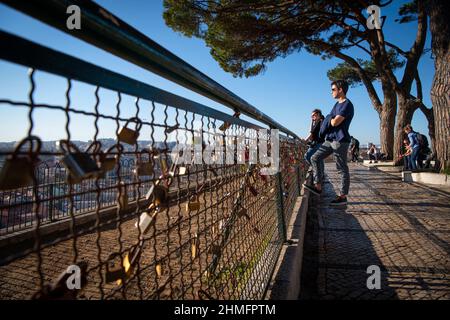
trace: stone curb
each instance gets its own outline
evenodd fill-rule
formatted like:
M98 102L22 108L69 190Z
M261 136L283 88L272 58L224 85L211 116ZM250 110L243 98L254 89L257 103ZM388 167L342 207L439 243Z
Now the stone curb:
M266 296L266 300L297 300L300 293L302 261L303 257L303 249L309 198L310 194L309 191L302 187L301 194L297 199L294 208L294 212L288 225L287 232L288 241L282 247ZM305 181L311 181L310 176Z

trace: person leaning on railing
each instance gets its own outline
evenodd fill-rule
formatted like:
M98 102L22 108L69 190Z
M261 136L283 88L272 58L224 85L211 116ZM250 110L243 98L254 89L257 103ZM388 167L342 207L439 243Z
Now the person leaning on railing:
M333 98L338 100L332 109L330 113L324 120L321 127L320 134L325 137L325 141L321 146L314 154L311 158L311 162L313 166L314 178L314 185L304 184L304 187L316 195L320 195L322 191L322 184L324 177L322 168L319 164L329 155L334 154L337 169L341 177L340 193L329 205L343 205L347 204L347 195L349 191L350 181L350 176L347 161L347 157L350 141L349 127L354 115L354 108L352 103L346 96L348 89L348 85L346 81L342 80L331 82L331 89Z
M305 155L305 159L311 166L311 157L319 148L324 141L324 139L319 136L320 128L324 118L320 109L315 109L312 111L311 118L312 120L310 134L305 140L307 141L308 149ZM323 161L322 164L323 167Z

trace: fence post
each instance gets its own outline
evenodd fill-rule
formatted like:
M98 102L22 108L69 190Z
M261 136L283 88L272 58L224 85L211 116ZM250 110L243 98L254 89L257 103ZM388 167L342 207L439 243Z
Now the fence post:
M287 241L287 230L284 212L284 201L283 186L281 170L276 174L277 201L278 217L278 222L280 226L283 239L283 243Z
M54 185L53 183L49 185L49 197L48 214L49 221L52 222L54 221L53 213L54 207Z
M298 190L298 196L302 195L301 194L302 180L302 178L300 170L300 165L297 165L296 168L296 178Z

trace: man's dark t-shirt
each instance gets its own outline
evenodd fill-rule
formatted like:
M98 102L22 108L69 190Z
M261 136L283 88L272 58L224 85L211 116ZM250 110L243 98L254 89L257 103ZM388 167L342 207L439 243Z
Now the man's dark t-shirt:
M323 143L324 141L324 139L319 137L320 128L322 123L323 119L321 119L313 123L311 130L312 137L312 141L315 143Z
M343 121L339 126L335 127L330 127L330 128L326 136L326 140L330 141L334 141L343 142L349 143L351 139L349 132L349 127L351 122L354 115L354 109L353 105L349 99L347 99L341 103L337 102L334 106L330 114L334 117L338 115L345 117Z

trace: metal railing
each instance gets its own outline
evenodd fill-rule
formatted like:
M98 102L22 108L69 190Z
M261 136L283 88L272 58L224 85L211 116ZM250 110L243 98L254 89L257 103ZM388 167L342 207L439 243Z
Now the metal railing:
M252 123L227 114L0 30L0 59L31 68L28 74L29 92L27 101L0 97L0 107L22 108L28 112L29 129L24 141L30 143L40 141L35 135L35 115L40 109L54 114L64 112L65 132L60 139L71 142L70 124L80 117L87 126L90 122L94 129L90 142L77 146L85 157L74 159L78 164L95 160L101 170L77 180L73 169L68 169L68 158L74 154L56 148L2 151L3 164L0 185L12 185L10 172L24 179L30 174L32 182L19 188L3 188L0 192L2 223L0 230L0 271L3 280L0 284L1 298L154 299L260 299L264 296L286 235L286 224L289 220L305 174L301 162L306 146L296 135L138 32L91 1L21 1L1 1L65 31L57 17L71 4L80 5L83 13L83 31L76 34L83 39L215 100L257 121ZM219 133L223 146L229 137L245 137L244 142L250 143L249 131L266 126L288 134L280 137L280 170L275 176L260 175L261 165L245 162L240 164L172 163L173 145L193 140L200 133L205 146L214 144ZM66 84L65 104L41 103L36 97L37 88L50 90L37 82L37 75L42 72L50 73ZM70 264L77 264L83 271L83 287L82 291L60 289L64 277L58 277ZM73 103L74 85L77 81L93 87L84 95L92 95L95 102L91 107ZM103 91L115 92L113 114L99 111ZM104 121L109 121L115 127L115 136L109 145L99 137ZM124 127L131 128L137 136L124 136ZM133 105L125 105L125 95L135 98ZM30 270L30 257L37 257L34 261ZM124 116L131 108L133 117ZM238 149L231 155L238 160ZM84 172L88 172L89 163L85 163ZM44 157L52 160L39 163Z

